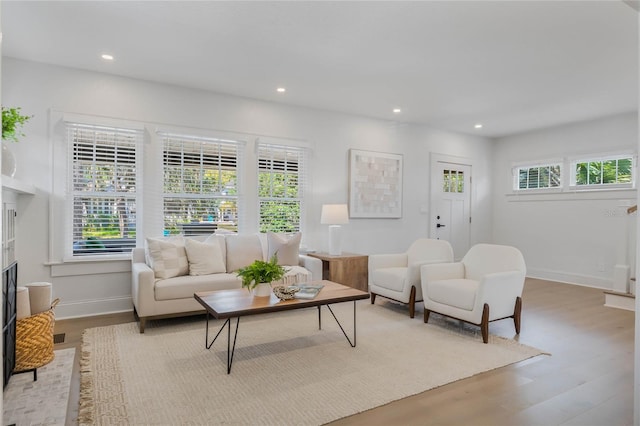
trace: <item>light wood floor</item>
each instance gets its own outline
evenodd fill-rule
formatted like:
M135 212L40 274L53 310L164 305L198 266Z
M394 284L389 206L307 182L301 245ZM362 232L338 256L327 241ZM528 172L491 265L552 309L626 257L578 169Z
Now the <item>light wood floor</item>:
M604 307L604 295L602 290L527 278L523 295L522 329L520 336L514 336L513 321L507 320L490 323L490 333L518 340L522 343L537 347L551 354L528 360L472 377L333 422L333 425L602 425L633 425L633 384L634 312ZM65 343L56 345L56 349L68 347L79 347L82 330L86 328L133 321L133 314L119 314L90 318L56 321L56 333L66 333ZM79 379L76 366L74 373L67 424L74 425L77 414ZM422 321L422 307L420 303L414 321ZM382 310L387 302L379 297L376 302ZM415 368L429 368L417 364Z

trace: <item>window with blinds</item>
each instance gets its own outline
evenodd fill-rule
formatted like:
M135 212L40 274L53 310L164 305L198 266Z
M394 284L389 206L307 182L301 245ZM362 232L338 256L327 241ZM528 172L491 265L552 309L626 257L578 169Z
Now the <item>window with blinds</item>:
M294 232L302 230L301 218L304 217L304 198L307 169L307 149L299 147L276 145L259 142L257 146L259 221L259 232Z
M137 150L143 136L141 130L136 130L71 123L66 123L68 147L70 195L69 199L70 223L68 234L71 238L72 252L73 256L114 254L128 252L136 245L136 209L138 185Z
M217 229L224 229L238 232L238 179L241 164L239 142L209 138L163 133L159 133L163 141L164 201L164 235L177 234L191 235L212 233Z
M516 174L515 189L518 190L544 189L559 188L561 185L561 164L549 164L529 166L521 166L516 169Z

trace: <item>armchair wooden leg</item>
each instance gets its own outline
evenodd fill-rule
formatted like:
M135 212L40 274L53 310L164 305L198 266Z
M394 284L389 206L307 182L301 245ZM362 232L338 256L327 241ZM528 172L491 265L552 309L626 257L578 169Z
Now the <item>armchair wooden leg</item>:
M517 297L515 304L514 315L514 322L516 333L516 334L520 334L521 324L521 319L522 301L521 297Z
M375 303L376 295L376 294L372 292L371 294L370 292L370 298L372 306Z
M430 315L430 311L425 308L424 311L424 323L427 323Z
M416 293L416 287L412 285L410 293L409 306L409 312L410 318L414 318L415 314Z
M144 333L146 322L146 318L142 318L142 316L139 320L139 330L141 334Z
M483 341L486 345L488 343L489 331L489 305L485 303L483 309L481 327L481 332L483 340Z

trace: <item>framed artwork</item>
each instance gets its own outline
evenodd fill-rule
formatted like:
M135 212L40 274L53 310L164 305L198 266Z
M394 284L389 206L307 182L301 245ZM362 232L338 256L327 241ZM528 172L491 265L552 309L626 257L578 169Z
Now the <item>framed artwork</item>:
M349 212L351 218L402 218L402 194L403 158L401 154L383 153L353 149L349 149Z

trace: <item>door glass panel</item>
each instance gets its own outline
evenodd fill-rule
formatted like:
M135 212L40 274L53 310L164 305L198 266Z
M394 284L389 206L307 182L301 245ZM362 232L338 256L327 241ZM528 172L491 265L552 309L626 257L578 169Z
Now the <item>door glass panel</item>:
M458 171L457 174L458 183L457 188L457 192L460 193L464 193L464 172L462 171Z
M450 176L450 170L444 170L443 173L443 192L450 192L450 185L451 181Z
M443 192L448 193L464 193L464 172L455 170L443 170Z

